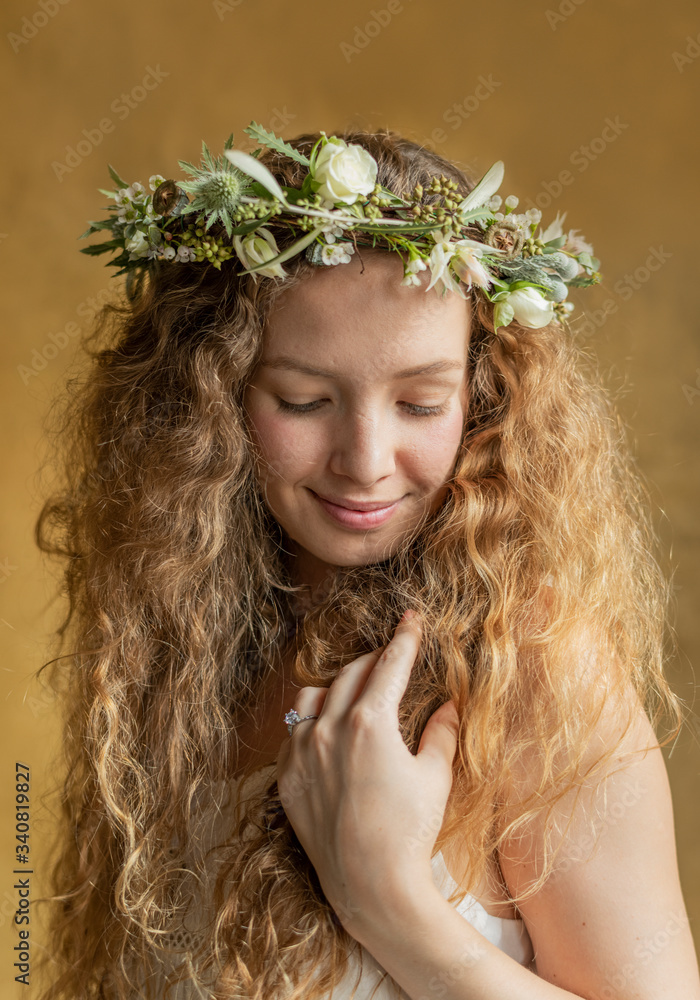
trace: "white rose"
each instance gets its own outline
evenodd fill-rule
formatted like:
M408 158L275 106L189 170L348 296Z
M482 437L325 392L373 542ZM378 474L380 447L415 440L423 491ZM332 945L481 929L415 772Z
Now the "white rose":
M249 268L255 265L271 259L277 256L279 252L275 239L271 232L264 227L260 227L252 233L242 238L238 235L233 237L234 248L239 259L245 268ZM279 262L268 267L259 268L253 274L271 277L283 277L287 274Z
M377 163L368 151L356 144L348 144L343 140L331 137L319 152L313 171L314 188L324 201L333 204L340 202L346 204L353 204L360 195L369 195L376 185Z
M512 308L515 320L523 326L530 328L540 328L551 322L554 316L554 303L545 299L539 291L532 287L525 287L509 293L506 302Z

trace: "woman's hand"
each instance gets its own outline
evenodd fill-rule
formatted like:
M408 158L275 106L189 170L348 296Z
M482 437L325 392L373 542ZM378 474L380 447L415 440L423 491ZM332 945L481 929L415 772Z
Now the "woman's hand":
M387 912L411 891L423 892L427 884L435 890L429 858L442 822L452 782L451 768L457 741L457 714L453 702L446 702L428 720L415 757L404 743L398 725L398 708L420 645L420 627L416 619L404 615L388 645L345 664L328 688L304 687L298 693L294 707L300 717L317 714L320 718L297 724L279 750L277 777L281 803L299 840L313 864L326 897L348 931L364 916Z

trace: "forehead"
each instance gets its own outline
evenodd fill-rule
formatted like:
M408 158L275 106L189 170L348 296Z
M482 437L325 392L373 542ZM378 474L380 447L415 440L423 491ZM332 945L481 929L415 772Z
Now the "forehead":
M267 320L263 343L263 361L279 353L296 356L310 363L321 358L334 362L342 369L373 371L390 367L402 369L447 357L466 362L470 319L469 300L449 291L444 297L435 287L426 292L430 279L429 269L420 273L421 285L402 285L403 262L396 252L361 249L362 261L357 251L349 262L316 268L298 284L280 293Z

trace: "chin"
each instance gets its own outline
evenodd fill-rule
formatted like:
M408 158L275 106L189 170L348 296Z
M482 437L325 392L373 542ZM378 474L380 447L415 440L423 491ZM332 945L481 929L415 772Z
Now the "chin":
M318 545L319 540L317 535L314 540L299 538L294 540L316 558L330 565L340 567L356 567L385 561L401 546L402 538L393 538L382 541L365 536L348 539L329 540L326 544Z

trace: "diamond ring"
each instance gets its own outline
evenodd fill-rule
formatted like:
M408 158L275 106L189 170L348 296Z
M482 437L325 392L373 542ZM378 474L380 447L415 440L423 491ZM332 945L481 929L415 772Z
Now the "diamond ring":
M298 723L305 720L319 718L315 715L309 715L301 718L296 711L297 710L292 709L285 714L284 721L287 725L289 734L291 735L294 726Z

